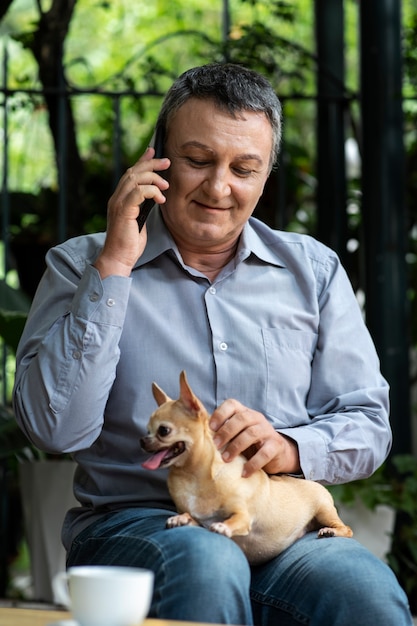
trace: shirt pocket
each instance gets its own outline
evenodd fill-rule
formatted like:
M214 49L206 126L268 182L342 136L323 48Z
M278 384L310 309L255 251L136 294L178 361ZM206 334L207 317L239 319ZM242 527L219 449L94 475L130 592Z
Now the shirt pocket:
M311 383L313 355L317 345L318 335L314 332L286 329L267 328L262 330L266 361L267 377L266 401L268 416L273 419L274 427L295 426L309 421L306 405L307 397Z

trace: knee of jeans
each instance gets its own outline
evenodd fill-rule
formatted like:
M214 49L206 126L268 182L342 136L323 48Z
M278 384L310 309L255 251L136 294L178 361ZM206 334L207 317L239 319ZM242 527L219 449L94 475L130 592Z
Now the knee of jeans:
M245 587L249 587L250 581L250 568L247 560L242 551L234 541L230 539L203 529L184 527L169 531L172 535L172 543L169 549L171 553L171 566L186 569L189 576L189 572L198 578L205 577L214 579L218 582L228 580L229 585L231 577L236 579L236 583Z
M353 539L339 539L335 541L322 539L324 543L320 544L321 550L317 550L314 555L314 578L319 585L325 585L327 581L331 580L334 593L359 598L363 597L376 604L385 604L388 598L401 597L403 593L392 570L381 560Z
M169 529L163 537L159 536L158 553L157 559L153 602L150 613L151 617L161 617L179 620L210 622L229 624L252 624L252 614L249 597L250 577L250 569L246 558L240 548L230 539L201 528L189 527Z

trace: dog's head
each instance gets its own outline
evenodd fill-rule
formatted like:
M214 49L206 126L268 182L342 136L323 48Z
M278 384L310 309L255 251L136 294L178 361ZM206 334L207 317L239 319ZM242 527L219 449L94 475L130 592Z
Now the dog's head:
M180 395L177 400L173 400L154 382L152 386L153 394L159 408L151 415L148 425L148 435L142 438L140 442L143 449L153 455L142 466L148 469L156 469L162 467L168 467L172 465L180 466L184 464L189 453L197 441L201 439L205 432L208 432L208 414L200 400L193 393L188 383L184 370L180 375Z

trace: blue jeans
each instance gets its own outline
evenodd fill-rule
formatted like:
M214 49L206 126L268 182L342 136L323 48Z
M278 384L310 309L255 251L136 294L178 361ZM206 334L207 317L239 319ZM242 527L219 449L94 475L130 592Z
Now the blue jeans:
M85 564L107 564L136 566L152 569L155 573L155 587L150 616L165 619L263 626L371 626L412 626L412 621L406 597L391 570L386 565L353 539L337 538L316 539L316 533L309 533L277 557L263 565L251 568L239 547L230 539L197 527L165 528L166 519L173 512L160 509L132 508L107 514L80 533L73 543L68 555L67 566Z

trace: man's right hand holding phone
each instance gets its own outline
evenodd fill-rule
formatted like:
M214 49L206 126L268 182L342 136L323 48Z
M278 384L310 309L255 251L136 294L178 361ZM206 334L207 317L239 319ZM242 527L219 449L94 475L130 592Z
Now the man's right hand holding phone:
M110 275L129 276L134 265L143 252L146 244L146 229L139 232L137 220L142 203L147 199L152 199L155 204L163 204L166 199L163 193L169 188L169 182L157 172L168 170L171 161L167 158L155 158L155 149L150 146L137 162L124 173L108 203L106 238L103 248L94 265L99 270L102 279Z

